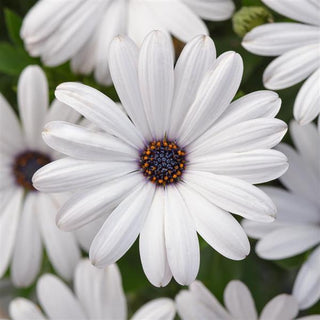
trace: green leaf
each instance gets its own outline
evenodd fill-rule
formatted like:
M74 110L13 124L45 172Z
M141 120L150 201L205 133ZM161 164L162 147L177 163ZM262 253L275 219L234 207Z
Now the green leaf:
M0 42L0 71L8 75L18 75L27 65L35 63L35 60L28 56L26 52L23 49L17 48L6 42Z
M5 15L6 26L9 34L10 39L11 39L14 44L20 47L23 47L23 42L21 38L20 37L20 30L22 22L22 20L20 16L19 16L14 12L9 9L5 9L4 13Z

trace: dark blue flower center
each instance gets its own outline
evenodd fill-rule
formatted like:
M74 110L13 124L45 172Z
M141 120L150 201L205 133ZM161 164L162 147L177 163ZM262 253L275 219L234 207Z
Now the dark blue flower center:
M35 151L27 151L18 155L15 160L13 167L13 170L17 183L30 191L36 191L32 184L32 178L35 172L42 167L52 161L51 160L50 157L42 153Z
M154 141L150 142L148 146L141 152L140 157L140 166L143 173L146 178L155 184L164 186L170 184L178 182L181 178L186 165L186 155L185 151L180 148L174 141L169 141L165 140L159 141Z

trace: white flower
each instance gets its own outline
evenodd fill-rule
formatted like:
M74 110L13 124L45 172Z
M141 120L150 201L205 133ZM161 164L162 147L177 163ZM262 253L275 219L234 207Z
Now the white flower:
M201 18L208 20L224 20L230 18L234 9L233 0L88 0L42 0L37 3L26 16L23 22L21 33L26 48L32 56L40 56L44 64L50 66L56 66L71 59L71 66L74 72L88 74L94 71L95 80L102 84L111 84L107 58L110 44L112 39L119 34L127 34L139 44L149 32L155 29L165 30L184 42L188 41L198 34L208 34L208 30Z
M41 307L46 315L43 314L39 307L31 301L24 298L16 298L10 303L9 312L12 320L50 319L77 320L85 319L88 320L98 319L109 320L123 320L127 318L127 308L125 295L123 291L122 284L121 275L116 265L111 265L103 270L98 269L92 266L89 260L83 259L77 266L74 276L74 294L64 282L54 275L48 274L42 275L37 284L37 297ZM146 304L134 314L131 320L162 320L160 319L172 320L175 315L175 306L173 301L167 298L160 298L151 301Z
M258 256L267 259L282 259L294 256L312 248L318 246L303 265L294 284L293 295L297 298L301 309L306 309L315 303L320 297L320 200L319 196L320 184L320 135L314 124L309 124L303 127L299 126L296 122L292 122L290 126L291 135L298 150L297 152L290 145L282 144L277 147L289 158L289 171L279 179L288 191L277 187L264 187L263 189L274 201L278 209L277 220L268 226L245 220L243 224L248 235L254 238L261 239L258 243L256 249Z
M262 311L259 317L258 316L253 298L249 290L245 284L238 280L234 280L229 282L224 291L224 303L226 307L224 308L210 291L200 282L196 281L190 285L189 290L183 290L176 296L176 302L178 313L183 320L259 320L293 320L298 314L298 304L293 296L286 294L280 294L269 301ZM313 315L300 318L298 320L320 320L320 315Z
M319 88L320 76L320 2L311 0L261 0L267 5L281 14L303 23L285 22L268 24L256 27L244 37L242 44L248 51L264 56L278 56L266 69L263 76L263 81L266 88L271 89L284 89L300 82L308 78L301 88L295 101L294 110L294 117L302 125L310 122L318 116L320 112L320 92Z
M47 144L70 157L53 163L40 169L35 175L33 181L36 188L45 192L64 192L73 188L83 189L66 202L57 215L57 224L62 230L71 231L107 213L109 216L94 239L90 249L90 258L94 265L103 267L116 261L125 254L140 234L140 252L143 268L150 282L157 286L165 286L173 276L179 284L190 284L197 276L199 265L199 248L197 232L216 250L230 259L239 260L245 258L250 249L246 234L231 212L256 221L269 222L274 220L276 209L270 198L252 184L266 182L282 175L287 170L287 159L282 153L270 149L279 143L287 129L286 124L275 118L281 103L277 94L267 91L255 92L231 103L240 83L243 69L241 56L233 52L226 52L217 59L213 42L208 36L198 36L186 45L174 69L172 49L169 37L159 31L154 31L145 40L140 51L128 37L118 37L112 42L110 53L110 69L115 86L129 118L107 97L93 88L76 83L64 83L57 87L56 97L79 112L102 129L103 133L58 121L47 124L42 135Z
M48 110L48 84L44 73L38 66L29 66L21 74L18 85L18 104L21 121L21 126L14 112L4 97L0 94L0 169L1 173L0 190L0 278L4 275L11 261L11 275L13 282L16 286L28 286L33 282L41 267L43 246L55 270L66 279L71 279L75 265L80 258L80 249L73 234L67 234L59 230L55 224L54 217L63 200L63 195L44 194L36 191L32 185L31 179L34 172L43 165L57 158L57 154L43 143L41 133L44 123L51 120L62 119L73 122L81 116L57 100L53 101L52 106ZM79 230L81 243L86 244L85 237L90 237L86 230Z

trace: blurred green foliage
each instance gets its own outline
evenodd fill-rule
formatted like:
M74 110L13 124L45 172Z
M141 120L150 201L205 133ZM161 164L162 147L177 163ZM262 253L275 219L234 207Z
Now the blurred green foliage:
M253 295L259 311L274 296L281 293L291 293L293 282L299 267L306 258L307 254L285 260L272 262L259 259L254 252L255 241L251 241L253 247L250 254L244 261L233 261L225 258L216 252L203 241L201 241L201 265L198 278L222 301L223 291L227 283L233 279L240 279L247 284ZM24 49L19 33L22 18L37 0L1 0L0 8L0 91L16 110L16 89L19 73L29 64L41 64L40 59L30 57ZM208 22L207 24L219 54L225 51L233 50L241 54L244 61L244 76L237 97L258 90L263 90L262 77L263 71L271 60L267 57L259 57L248 52L241 47L241 38L233 32L231 20L221 22ZM174 297L179 291L181 287L173 281L165 288L154 288L148 281L143 272L140 261L138 243L137 242L119 262L123 278L123 284L128 297L131 313L144 303L153 298L164 296ZM117 95L113 87L105 88L96 84L92 77L81 76L72 74L68 63L56 68L43 67L48 77L51 100L54 96L54 89L59 83L67 81L80 81L96 88L117 101ZM298 90L302 84L278 92L283 101L281 110L278 116L288 123L292 118L293 103ZM235 0L238 11L242 6L264 6L260 0ZM34 287L22 290L16 290L15 294L34 299ZM46 257L43 263L43 272L53 272ZM318 303L306 313L320 313L320 303ZM273 12L274 21L286 21L287 19ZM288 134L284 140L290 141Z

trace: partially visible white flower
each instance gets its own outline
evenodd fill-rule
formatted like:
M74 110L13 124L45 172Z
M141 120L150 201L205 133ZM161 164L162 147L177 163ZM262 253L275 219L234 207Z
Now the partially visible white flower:
M293 294L299 302L300 309L306 309L318 301L320 297L320 201L319 193L320 189L320 134L314 124L309 124L305 126L300 126L295 122L291 122L290 127L291 135L298 151L286 144L281 144L277 147L289 158L289 170L279 179L288 190L276 187L265 187L261 189L273 199L278 209L277 220L267 225L245 220L243 225L248 235L254 238L260 239L256 247L256 252L260 257L271 260L289 258L312 248L318 246L302 266L294 285Z
M281 152L271 149L280 142L287 129L286 124L275 117L280 107L281 101L276 93L268 91L254 92L231 103L241 81L243 69L242 58L234 52L226 52L216 59L214 42L208 36L199 36L190 41L183 50L174 68L172 45L164 32L154 31L147 36L140 50L129 38L120 36L112 42L110 53L110 67L115 86L128 116L118 109L113 101L95 89L76 83L66 83L59 85L56 91L57 98L81 113L98 127L101 131L85 129L62 121L51 122L46 125L43 134L44 140L52 147L70 157L56 161L40 169L34 176L34 186L44 192L63 192L76 189L80 190L61 208L57 216L57 224L62 230L71 231L83 226L104 214L109 215L94 239L90 248L90 260L99 268L115 262L125 254L139 236L141 261L145 272L150 282L157 286L166 286L173 276L179 284L190 284L197 276L200 260L197 232L215 249L226 257L236 260L244 259L250 250L249 239L231 212L256 221L269 222L274 220L276 209L272 201L253 184L269 181L282 175L287 170L287 159Z
M125 295L123 291L121 276L117 265L111 265L104 269L98 269L92 266L88 259L83 259L77 266L74 276L74 292L61 280L56 276L49 274L42 275L37 283L37 297L42 310L35 304L31 301L23 298L16 298L10 303L9 312L12 320L56 319L71 320L79 320L83 319L90 320L96 319L111 320L123 320L127 319L127 308ZM151 301L145 305L134 314L131 320L159 320L163 319L170 320L174 318L175 314L175 306L173 300L166 298L160 298Z
M183 320L245 320L293 320L298 314L298 304L293 296L286 294L281 294L275 297L266 304L259 317L250 291L245 284L238 280L234 280L229 282L224 292L224 301L225 307L223 307L215 297L200 281L196 281L189 286L189 290L183 290L176 296L176 302L178 313ZM296 320L320 320L320 315L310 315Z
M108 65L108 53L111 40L119 34L127 34L139 44L149 32L155 29L165 30L185 43L198 34L208 34L208 30L201 18L215 21L224 20L230 18L234 9L233 0L94 0L58 0L42 0L37 3L26 16L23 22L21 33L26 48L32 56L40 56L44 64L50 66L56 66L71 59L72 70L79 73L88 74L94 71L94 75L97 82L108 85L111 81Z
M306 0L261 0L267 5L281 14L290 18L301 22L302 23L286 22L266 24L255 28L244 37L242 44L248 51L264 56L278 56L266 69L263 76L263 81L266 88L271 89L284 89L300 82L308 78L301 88L297 96L294 107L294 115L296 120L303 125L309 123L319 115L320 111L320 20L320 1Z
M47 194L40 193L33 188L31 179L35 171L52 160L57 159L58 154L43 143L41 133L44 124L48 121L59 119L74 122L81 116L56 99L49 109L47 80L42 70L37 66L29 66L21 74L18 85L18 104L21 121L20 123L13 110L3 96L0 93L0 170L1 174L0 185L0 276L2 278L11 262L11 275L14 285L23 287L28 286L34 281L39 271L42 261L42 251L44 246L49 259L57 273L66 279L71 279L75 266L80 257L80 250L74 235L61 232L55 225L55 214L65 200L65 195ZM87 246L93 231L88 233L88 229L94 229L92 225L79 231L82 244Z

